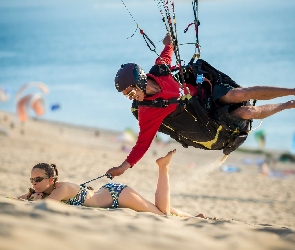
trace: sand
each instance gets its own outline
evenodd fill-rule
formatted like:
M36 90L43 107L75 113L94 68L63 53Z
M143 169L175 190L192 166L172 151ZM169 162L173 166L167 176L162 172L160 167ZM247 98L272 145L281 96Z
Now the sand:
M113 248L128 249L295 249L295 164L290 162L278 162L269 166L277 171L270 173L261 173L258 162L265 159L265 152L259 153L236 151L229 156L225 163L218 165L223 155L218 151L207 151L191 148L185 149L177 143L161 144L154 142L148 152L138 164L123 175L114 179L114 181L127 184L153 202L157 179L157 167L154 161L176 147L177 152L173 157L170 172L172 206L195 215L203 213L209 218L182 218L174 216L161 216L148 213L139 213L129 209L121 209L111 210L99 208L73 207L58 202L46 200L33 202L16 200L11 198L25 193L30 186L29 178L31 168L38 162L54 162L59 168L60 180L82 183L105 173L110 167L117 166L125 159L127 153L122 149L123 143L117 140L118 132L92 128L74 126L35 119L31 119L23 124L19 123L14 115L0 111L0 249L109 249ZM110 180L105 177L90 183L97 190ZM276 160L284 152L276 151L268 152ZM232 167L240 172L226 172L224 167ZM131 148L132 144L125 143L125 149Z

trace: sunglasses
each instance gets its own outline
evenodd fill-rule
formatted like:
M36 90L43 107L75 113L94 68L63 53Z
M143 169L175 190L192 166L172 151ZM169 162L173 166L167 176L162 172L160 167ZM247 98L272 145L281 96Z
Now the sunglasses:
M128 92L125 96L128 98L133 98L136 94L136 88L133 88L132 90Z
M42 177L37 177L33 178L30 178L30 182L33 183L34 182L39 183L40 182L44 180L42 179L48 179L50 178Z

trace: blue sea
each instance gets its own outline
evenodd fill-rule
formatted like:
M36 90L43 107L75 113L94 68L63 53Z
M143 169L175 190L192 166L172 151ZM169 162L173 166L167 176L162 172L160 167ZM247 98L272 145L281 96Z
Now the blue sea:
M124 0L127 9L120 0L101 1L97 0L53 0L49 1L31 0L0 0L0 88L8 89L12 98L6 102L0 102L0 110L16 113L14 95L23 84L34 81L45 82L51 92L44 96L47 110L42 119L98 128L121 130L128 128L138 131L137 122L130 111L130 101L114 89L114 77L121 64L128 62L137 62L146 72L152 66L157 55L148 48L136 27L139 25L156 45L156 49L159 54L163 47L161 41L166 32L156 1L148 0L135 1ZM199 1L199 39L201 46L201 57L220 70L229 75L242 86L265 85L295 88L295 0L220 0L218 1ZM274 149L290 150L295 129L295 109L284 111L264 120L262 124L256 131L264 130L266 137L265 148ZM177 21L178 39L180 43L195 42L195 33L192 26L185 35L183 31L194 19L191 1L175 1L175 10ZM194 45L182 45L180 49L181 59L188 62L195 51ZM251 147L258 147L253 131L244 145ZM285 97L265 102L259 101L257 105L287 101L295 97ZM49 108L56 103L60 103L60 109L53 111ZM258 126L259 120L252 125ZM31 117L36 117L31 111ZM39 89L30 89L37 92Z

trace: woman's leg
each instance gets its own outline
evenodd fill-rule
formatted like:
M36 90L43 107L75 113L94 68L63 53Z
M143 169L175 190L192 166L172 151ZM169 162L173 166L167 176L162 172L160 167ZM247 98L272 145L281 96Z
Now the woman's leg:
M171 207L170 212L172 213L170 214L176 215L182 217L195 217L206 218L204 214L201 214L203 213L196 215L198 216L194 216L188 213L182 211L178 209Z
M174 148L174 150L169 152L168 153L167 155L156 160L157 165L158 164L159 168L159 172L157 188L155 196L155 205L165 214L171 214L183 217L195 217L192 215L175 208L171 207L170 206L170 191L169 172L169 168L172 158L173 154L177 152ZM205 218L204 214L199 214L197 217Z
M120 207L127 207L137 211L146 212L152 212L158 214L170 214L170 194L169 177L168 173L169 167L172 157L176 150L174 150L169 152L166 156L160 158L156 161L159 167L159 172L157 188L155 196L155 205L150 202L137 193L136 191L129 187L125 188L121 193L119 197L119 201Z
M140 212L152 212L158 214L170 214L170 193L169 178L168 171L172 156L177 150L174 150L169 152L166 156L160 158L156 161L159 167L159 172L157 188L155 196L155 205L150 202L144 198L134 190L132 188L128 187L124 189L119 197L119 201L120 207L127 207Z
M158 182L155 197L155 205L150 202L143 197L139 194L133 189L127 186L121 193L119 197L119 207L125 208L129 208L139 212L150 212L161 215L168 214L172 213L172 214L183 217L199 217L204 218L206 217L202 214L195 216L174 208L170 206L170 191L169 176L168 172L170 163L173 155L177 150L174 150L169 152L166 156L160 158L156 161L159 167L159 171Z
M118 200L120 209L121 208L129 208L134 210L138 212L150 212L161 215L164 215L156 206L149 201L143 197L133 189L131 187L127 187L122 190Z
M169 168L172 158L173 154L177 152L176 151L175 148L173 151L169 151L167 155L156 160L156 164L157 163L159 168L158 175L158 180L157 187L155 195L155 205L165 214L170 214L170 193L169 172Z

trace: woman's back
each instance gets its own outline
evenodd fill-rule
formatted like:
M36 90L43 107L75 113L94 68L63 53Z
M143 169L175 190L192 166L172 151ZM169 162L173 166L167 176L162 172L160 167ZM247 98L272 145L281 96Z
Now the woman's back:
M79 185L73 183L67 182L57 182L55 183L55 187L54 189L48 197L48 198L62 201L68 204L75 205L81 205L85 201L87 194L87 189L82 187Z

